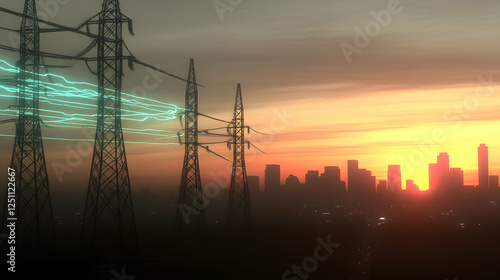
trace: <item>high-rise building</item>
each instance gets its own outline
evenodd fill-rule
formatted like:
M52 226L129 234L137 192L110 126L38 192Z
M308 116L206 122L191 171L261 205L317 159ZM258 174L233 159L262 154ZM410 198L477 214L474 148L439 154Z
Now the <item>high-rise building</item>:
M387 190L387 181L385 180L380 180L377 186L377 194L381 194L386 192Z
M485 144L481 144L478 148L478 175L479 183L478 187L480 191L487 191L489 187L489 183L488 182L489 178L488 161L488 148Z
M460 168L451 168L450 171L450 181L449 183L453 191L455 191L463 189L464 185L464 173L462 169Z
M247 176L247 182L250 195L252 198L252 195L256 195L259 191L260 184L260 180L259 176Z
M359 169L358 171L360 178L360 186L359 188L361 193L365 195L374 194L376 193L376 177L372 176L372 172L368 170L364 169Z
M297 187L301 184L297 176L291 174L287 177L286 182L286 186L289 187Z
M371 171L364 169L358 169L358 162L354 160L348 160L348 192L354 195L359 196L359 195L364 196L376 193L376 177L372 175Z
M388 190L392 192L402 191L402 188L401 169L400 165L389 165L388 168L387 178Z
M450 190L450 181L449 155L446 153L440 153L437 157L437 164L429 164L429 190L435 192L441 193Z
M355 195L363 195L363 196L377 193L376 192L376 180L375 176L372 176L371 171L364 169L358 169L358 160L348 160L348 193Z
M358 161L356 160L348 160L348 183L347 181L348 187L348 191L351 192L355 192L358 184L357 185L358 171Z
M266 165L265 176L265 191L268 192L272 192L277 190L280 186L280 165Z
M341 172L339 166L324 166L324 173L321 174L320 179L320 185L323 190L324 194L328 195L332 194L334 196L338 198L346 193L346 187L345 182L341 181Z
M406 180L406 186L405 184L406 191L410 193L414 193L419 191L419 187L416 184L415 185L413 180Z
M440 174L446 174L448 171L449 173L449 155L446 153L439 153L439 154L437 157L437 163Z
M315 170L309 170L305 175L305 183L307 187L319 188L319 171Z
M325 166L324 169L324 173L320 176L326 180L334 182L339 182L341 179L340 172L340 168L337 166Z

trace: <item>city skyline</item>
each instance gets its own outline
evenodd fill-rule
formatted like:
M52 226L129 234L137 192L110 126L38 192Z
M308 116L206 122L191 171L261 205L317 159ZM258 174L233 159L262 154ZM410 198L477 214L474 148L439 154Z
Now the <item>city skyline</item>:
M486 184L485 189L491 189L491 186L498 187L498 174L492 174L488 167L488 146L481 144L478 147L478 162L476 172L480 174L483 173L483 178L480 182L478 175L478 181L474 184L470 184L465 180L464 173L461 167L450 167L450 156L447 152L442 152L437 155L437 163L428 163L429 169L427 185L430 188L421 187L411 178L406 179L401 172L401 165L387 165L387 177L382 177L372 176L371 170L363 169L359 169L359 160L348 160L347 164L348 168L343 172L339 166L324 166L326 174L328 170L337 169L339 173L337 177L347 183L350 181L349 167L352 163L352 168L364 172L369 176L377 178L374 185L377 190L380 183L384 184L387 190L406 190L408 182L413 191L417 186L419 191L427 191L443 184L443 181L451 181L457 183L461 188L468 187L472 187L481 191L483 185ZM320 170L308 169L306 173L302 174L294 174L281 173L282 164L267 164L264 174L264 179L260 186L260 191L266 191L267 184L274 186L278 185L281 186L287 185L288 180L297 181L301 184L307 185L308 175L319 177ZM356 180L354 172L352 176L352 181ZM277 175L280 179L280 183L277 185ZM303 175L304 179L300 180L300 175ZM357 176L363 176L361 173ZM254 175L251 177L260 177Z

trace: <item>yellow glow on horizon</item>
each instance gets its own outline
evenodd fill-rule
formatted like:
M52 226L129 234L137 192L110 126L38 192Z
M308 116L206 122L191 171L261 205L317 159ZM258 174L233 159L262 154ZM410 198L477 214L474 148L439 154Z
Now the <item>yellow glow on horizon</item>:
M352 97L348 96L334 97L322 100L313 99L288 106L287 110L298 117L283 131L276 133L273 141L264 144L271 156L263 158L259 168L263 168L266 163L282 164L282 180L292 173L303 180L303 174L308 170L323 170L323 166L332 165L340 166L343 180L347 177L347 160L358 159L360 168L371 170L378 180L385 180L387 175L387 165L401 164L403 188L409 178L423 190L428 190L428 164L436 162L437 155L441 152L447 152L450 157L450 168L463 168L465 185L477 185L477 148L482 142L489 146L490 174L500 174L500 146L497 140L496 128L500 126L500 121L497 113L500 103L500 87L496 87L490 96L486 96L486 87L472 85L458 88L420 91L398 91L379 92L369 95ZM263 109L251 111L252 114L262 113ZM483 95L476 95L478 87Z

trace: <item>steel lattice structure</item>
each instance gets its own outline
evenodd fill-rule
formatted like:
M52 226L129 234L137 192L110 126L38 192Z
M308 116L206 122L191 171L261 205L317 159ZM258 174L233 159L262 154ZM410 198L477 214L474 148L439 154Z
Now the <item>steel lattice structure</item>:
M185 96L185 154L182 173L175 224L176 224L176 230L180 230L191 223L194 219L195 225L199 231L204 229L205 225L205 219L204 208L202 198L202 191L199 164L198 153L198 94L194 64L194 60L190 59L188 79Z
M18 79L18 110L19 114L16 126L16 134L11 165L16 174L15 189L15 213L6 210L10 208L6 200L2 222L6 222L7 218L17 217L16 237L20 244L36 245L36 249L29 248L30 255L43 253L44 256L56 250L56 238L54 220L46 165L42 140L41 123L39 112L39 94L40 84L39 80L40 58L40 44L39 27L35 0L26 0L25 4L20 33L20 54Z
M238 83L234 109L234 118L228 129L234 140L228 144L233 145L233 161L231 181L226 217L226 226L233 227L239 224L243 224L248 229L252 227L252 220L250 200L245 162L245 134L244 111L241 88L242 87Z
M98 107L97 124L94 147L82 232L82 240L84 244L90 242L91 246L95 248L97 240L115 240L123 248L131 248L137 246L137 236L129 176L124 143L121 120L121 94L123 69L122 65L123 53L122 24L129 19L120 13L119 0L105 0L98 21L99 27L97 43L98 49L98 65L97 69L98 83Z

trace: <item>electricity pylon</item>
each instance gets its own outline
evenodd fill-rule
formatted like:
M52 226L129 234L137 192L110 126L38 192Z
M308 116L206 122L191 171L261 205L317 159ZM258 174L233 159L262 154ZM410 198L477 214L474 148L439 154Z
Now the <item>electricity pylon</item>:
M82 232L82 241L84 245L90 243L91 248L95 248L98 241L114 243L104 243L110 246L119 246L123 249L137 249L137 235L128 168L126 157L121 120L121 94L123 69L122 65L123 53L122 24L130 20L121 13L118 0L104 0L98 21L98 37L97 41L98 53L97 69L98 83L98 101L97 124L94 147Z
M198 152L198 94L194 64L194 60L190 59L188 79L185 96L185 153L180 188L176 215L175 226L176 230L179 231L188 226L194 226L200 233L205 227L205 217L199 165Z
M35 0L26 0L24 8L20 33L20 59L18 64L20 71L17 78L19 95L17 108L19 113L16 125L16 133L11 165L15 175L15 181L8 184L11 189L7 191L8 195L13 193L15 187L15 207L12 207L12 201L6 201L2 222L2 230L6 230L5 223L9 224L13 219L17 218L16 227L16 236L18 247L23 246L26 251L18 255L22 257L47 255L56 252L56 238L54 220L46 165L42 140L41 123L39 112L39 94L40 84L39 79L40 57L40 34Z
M228 129L233 138L228 144L233 147L233 160L232 173L226 217L226 226L229 228L239 225L243 225L247 229L252 229L252 219L249 193L245 161L245 134L244 111L241 88L240 84L238 83L234 109L234 118Z

